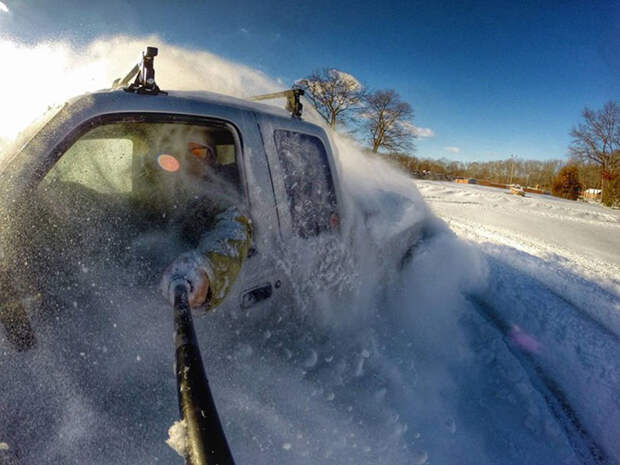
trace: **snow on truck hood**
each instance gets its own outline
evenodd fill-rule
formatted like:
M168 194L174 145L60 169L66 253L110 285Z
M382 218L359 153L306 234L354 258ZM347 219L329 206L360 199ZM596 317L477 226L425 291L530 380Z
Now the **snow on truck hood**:
M447 232L447 229L431 212L409 176L382 160L380 155L363 154L351 139L332 133L330 138L336 153L345 198L352 215L352 225L362 223L375 244L381 245L398 240L404 240L404 235L429 228L433 230L441 229ZM410 246L412 237L408 237L409 244Z
M400 193L382 189L366 193L366 195L359 195L355 197L356 205L363 214L364 222L375 242L381 242L397 236L424 222L428 219L428 210L422 201L418 202L411 198Z

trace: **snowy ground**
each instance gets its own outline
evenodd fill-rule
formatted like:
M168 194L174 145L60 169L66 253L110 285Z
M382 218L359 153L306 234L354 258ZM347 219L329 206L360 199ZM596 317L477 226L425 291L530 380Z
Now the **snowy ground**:
M574 449L585 451L577 454L583 463L619 463L620 449L616 441L620 433L620 212L595 205L530 194L524 198L511 195L505 191L488 187L429 181L416 181L416 185L434 212L448 223L460 237L472 242L485 257L490 269L487 289L475 298L477 305L489 320L506 335L515 349L514 355L529 374L531 385L545 396L556 418L560 418Z
M357 255L355 270L336 261L317 277L313 265L323 266L320 243L291 258L305 278L296 279L311 302L294 309L275 308L263 313L216 312L195 322L214 395L237 463L281 464L615 464L620 462L620 366L618 276L618 212L544 197L517 198L493 189L434 182L417 182L340 146L347 192L366 210L385 214L390 220L353 224L349 233L353 253ZM2 363L0 417L0 458L11 463L180 463L180 457L165 444L169 427L178 419L172 353L170 310L154 290L134 287L131 268L97 262L75 273L75 288L93 290L63 304L64 311L32 321L38 338L37 349L18 354L0 337ZM400 234L412 225L420 234L409 260L403 266L378 250L388 234ZM461 238L433 216L414 184L431 207Z
M618 212L541 197L520 198L485 188L433 182L415 182L428 203L463 239L459 239L430 213L411 180L366 159L344 154L346 183L366 209L385 212L392 221L366 225L377 241L411 224L425 229L409 260L401 269L383 253L374 254L373 238L356 237L357 270L338 267L337 277L351 289L305 289L315 303L294 309L275 308L260 314L217 312L195 321L213 391L237 463L281 464L615 464L620 462L620 355L618 336L618 234ZM109 265L92 267L75 275L76 287L94 289L92 295L66 304L62 313L33 321L39 342L37 349L18 354L0 338L2 361L0 420L0 457L12 463L180 463L180 457L165 444L169 427L178 420L172 353L170 311L154 290L130 287L132 270ZM300 272L308 273L321 243L307 257L295 256ZM604 268L575 266L583 261L581 247ZM403 196L411 200L409 208L395 208L395 199ZM364 230L358 225L349 233L354 236ZM535 224L535 231L528 235L528 224ZM299 282L314 282L310 275Z
M490 187L431 181L416 181L416 185L431 208L442 219L462 238L473 242L487 255L512 266L536 278L616 334L620 336L620 313L617 299L620 294L620 210L613 210L591 203L569 201L545 195L529 194L525 197L510 195L507 191Z

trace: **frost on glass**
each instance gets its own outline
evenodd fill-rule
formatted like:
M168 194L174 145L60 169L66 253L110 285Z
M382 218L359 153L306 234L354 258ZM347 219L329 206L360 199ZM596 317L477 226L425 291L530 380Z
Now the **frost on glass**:
M45 178L46 183L59 182L70 182L79 184L100 193L108 194L119 193L132 193L132 158L133 144L130 139L110 138L104 139L79 140L72 147L58 162L50 174Z

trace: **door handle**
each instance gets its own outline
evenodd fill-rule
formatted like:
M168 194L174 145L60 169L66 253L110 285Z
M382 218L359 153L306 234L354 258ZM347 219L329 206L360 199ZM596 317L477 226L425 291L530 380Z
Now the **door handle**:
M273 293L273 288L271 283L266 283L244 292L241 299L241 308L248 308L258 303L271 297Z

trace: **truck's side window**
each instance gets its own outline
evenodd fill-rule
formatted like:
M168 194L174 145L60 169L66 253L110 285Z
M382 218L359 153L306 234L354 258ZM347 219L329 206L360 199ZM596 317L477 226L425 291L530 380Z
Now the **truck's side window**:
M174 178L176 183L187 186L195 185L205 180L218 183L227 188L240 190L240 179L236 161L236 149L233 135L229 129L218 125L199 125L172 123L126 121L102 124L92 129L75 141L45 177L44 185L53 182L71 182L104 194L126 194L135 197L146 189L151 197L154 186L170 195L169 186L164 187L161 183L167 176L161 174L171 169L164 162L172 163L175 167L167 177Z
M96 124L72 143L39 184L38 192L48 202L58 224L64 221L70 226L72 217L85 217L91 227L88 232L92 244L99 234L110 230L105 226L115 221L127 229L117 243L132 241L148 234L157 235L164 240L178 240L179 245L188 249L197 247L203 235L212 227L216 214L234 205L238 206L244 201L237 162L238 151L232 129L218 122L198 123L166 120L167 116L141 121L132 116L118 115ZM121 231L120 226L114 229L115 234Z
M302 238L320 235L320 233L334 229L337 225L338 220L336 198L333 181L325 148L319 138L310 135L284 130L274 130L274 137L277 150L284 174L284 181L287 192L294 231Z
M81 139L75 142L71 148L56 164L45 179L46 183L57 181L70 182L82 185L102 194L131 193L132 189L132 164L133 142L123 134L117 134L115 138Z

